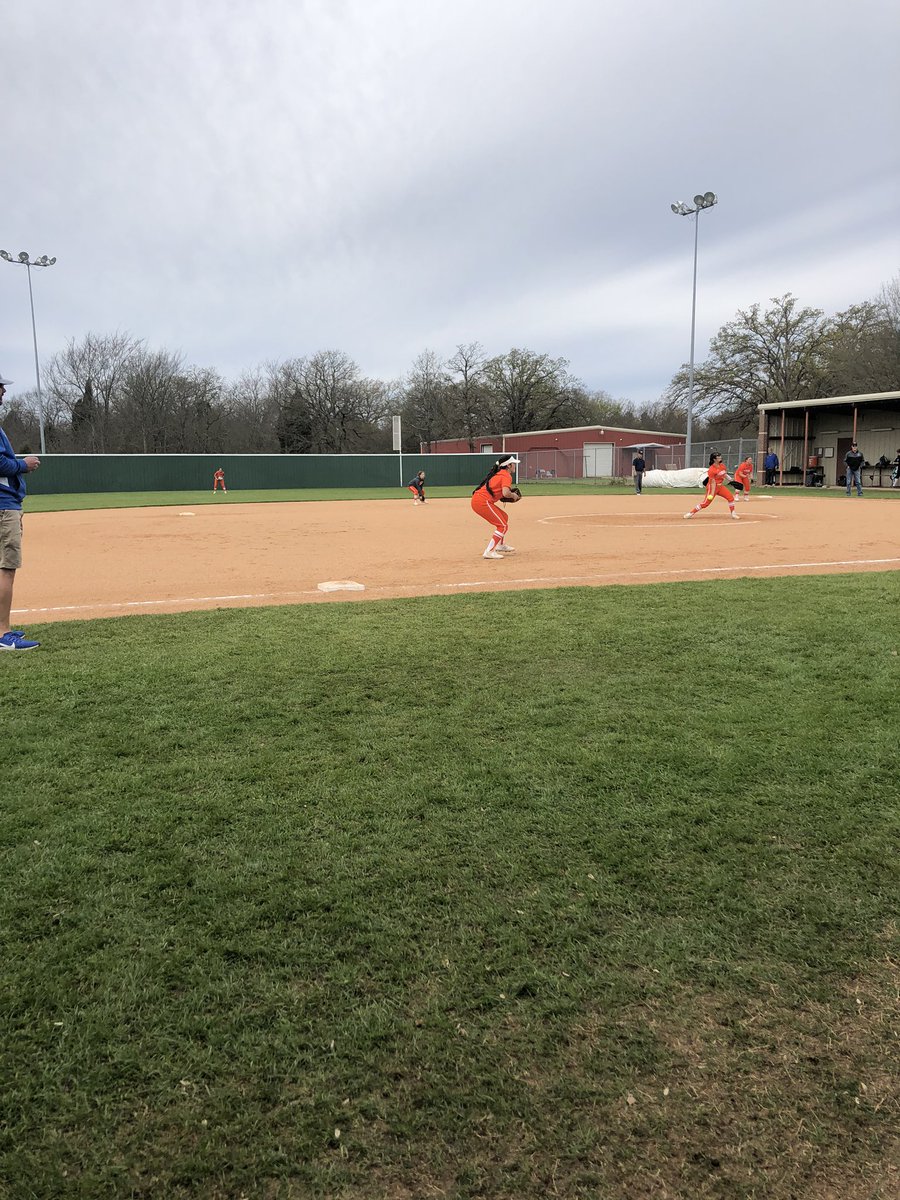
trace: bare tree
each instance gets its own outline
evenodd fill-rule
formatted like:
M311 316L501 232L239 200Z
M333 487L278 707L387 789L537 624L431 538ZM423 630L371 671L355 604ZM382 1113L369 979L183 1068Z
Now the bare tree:
M450 381L448 393L449 417L455 433L466 438L470 452L474 452L476 434L489 431L488 404L484 371L487 355L480 343L474 342L466 344L458 344L455 352L447 362L446 367Z
M706 418L724 415L746 428L755 425L758 404L807 399L819 395L823 379L827 329L821 309L798 308L796 299L790 294L772 300L772 307L763 313L758 303L721 328L711 341L709 358L695 370L694 387L695 412ZM685 365L675 376L667 392L667 399L678 404L686 403L688 388L688 370Z
M71 338L64 350L50 358L44 373L48 397L60 403L74 420L79 448L103 453L113 449L110 440L116 406L122 394L122 384L127 369L133 358L143 347L142 341L124 333L119 332L109 335L88 334L78 344Z
M883 300L858 303L827 322L823 350L823 379L825 395L842 395L893 390L900 380L900 322L894 324L891 319L889 303Z
M263 368L257 367L240 375L236 381L225 386L223 398L224 418L223 444L234 452L252 453L277 451L279 447L277 432L279 408L269 376Z
M180 377L184 374L181 356L171 352L142 350L133 356L128 365L122 385L121 417L124 429L124 443L133 450L137 449L144 453L165 453L170 451L172 423Z
M557 427L561 424L559 417L571 400L571 391L578 384L568 376L566 359L514 348L504 355L490 359L484 366L484 376L487 387L488 409L494 429L510 433Z
M415 360L403 384L403 421L410 440L409 450L417 450L423 443L430 451L432 443L447 435L449 431L449 409L448 396L449 378L443 362L433 350L425 350Z
M37 391L32 389L20 393L13 399L5 402L0 413L0 422L18 454L38 453L40 449L40 423L38 413Z
M887 320L891 326L896 332L900 333L900 272L891 281L883 286L879 298L879 302L883 309Z
M336 350L318 351L308 360L303 376L303 395L312 420L314 446L319 453L343 453L353 444L360 425L364 420L365 399L364 390L360 388L360 377L358 365L345 353Z
M297 453L342 453L368 446L374 440L380 438L386 400L385 386L379 382L363 379L356 363L340 350L320 351L308 358L294 359L271 368L270 377L273 393L278 405L277 434L282 450Z
M172 386L169 450L174 453L207 453L221 448L220 433L224 416L223 395L224 384L220 376L211 369L193 367L173 378Z

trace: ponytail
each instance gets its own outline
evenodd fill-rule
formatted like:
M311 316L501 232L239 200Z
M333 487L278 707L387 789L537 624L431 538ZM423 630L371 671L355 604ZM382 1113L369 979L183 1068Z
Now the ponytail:
M497 473L501 469L500 465L502 460L497 460L493 465L491 469L485 477L476 487L473 491L473 495L483 488L487 488L490 494L489 482Z

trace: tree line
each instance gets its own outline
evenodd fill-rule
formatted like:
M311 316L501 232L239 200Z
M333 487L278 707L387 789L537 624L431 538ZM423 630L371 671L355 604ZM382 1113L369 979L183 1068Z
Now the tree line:
M639 408L588 388L570 373L568 360L521 348L490 357L480 343L459 344L449 358L425 349L403 378L386 382L365 377L357 363L339 349L257 366L229 382L214 369L189 365L178 352L152 349L141 339L119 332L73 339L41 368L44 430L47 452L122 453L301 453L386 452L392 448L392 415L401 414L405 452L415 452L444 438L462 439L475 451L479 435L601 424L681 433L685 429L689 386L688 365L681 367L657 403ZM878 296L827 319L822 310L801 306L791 293L740 312L713 337L706 361L695 365L693 399L695 438L729 436L756 431L757 404L900 388L900 274ZM21 454L40 446L37 393L31 390L6 405L3 423Z

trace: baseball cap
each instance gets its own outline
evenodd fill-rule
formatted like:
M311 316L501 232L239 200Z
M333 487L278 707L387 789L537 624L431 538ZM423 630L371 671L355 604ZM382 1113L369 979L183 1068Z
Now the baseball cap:
M14 382L5 378L0 373L0 386L8 386Z

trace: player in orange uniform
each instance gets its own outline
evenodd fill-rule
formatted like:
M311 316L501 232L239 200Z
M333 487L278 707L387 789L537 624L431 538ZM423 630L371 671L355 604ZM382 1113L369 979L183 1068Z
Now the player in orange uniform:
M494 532L483 554L484 558L497 559L514 552L514 548L506 545L504 540L508 528L509 520L501 502L514 503L521 499L521 494L513 490L513 479L508 467L519 464L519 460L515 455L507 454L501 456L472 494L471 505L473 511L494 526Z
M742 485L741 490L744 500L749 503L753 468L753 461L752 456L748 456L736 469L734 478L736 483Z
M224 470L220 467L214 472L214 484L213 491L216 492L220 485L223 491L227 493L227 488L225 484L225 477Z
M707 508L715 497L719 496L727 500L731 517L736 520L740 519L735 511L735 503L733 494L728 488L724 486L727 479L727 470L724 464L721 454L714 452L710 455L710 463L706 483L707 489L704 499L683 516L687 520L703 509Z

